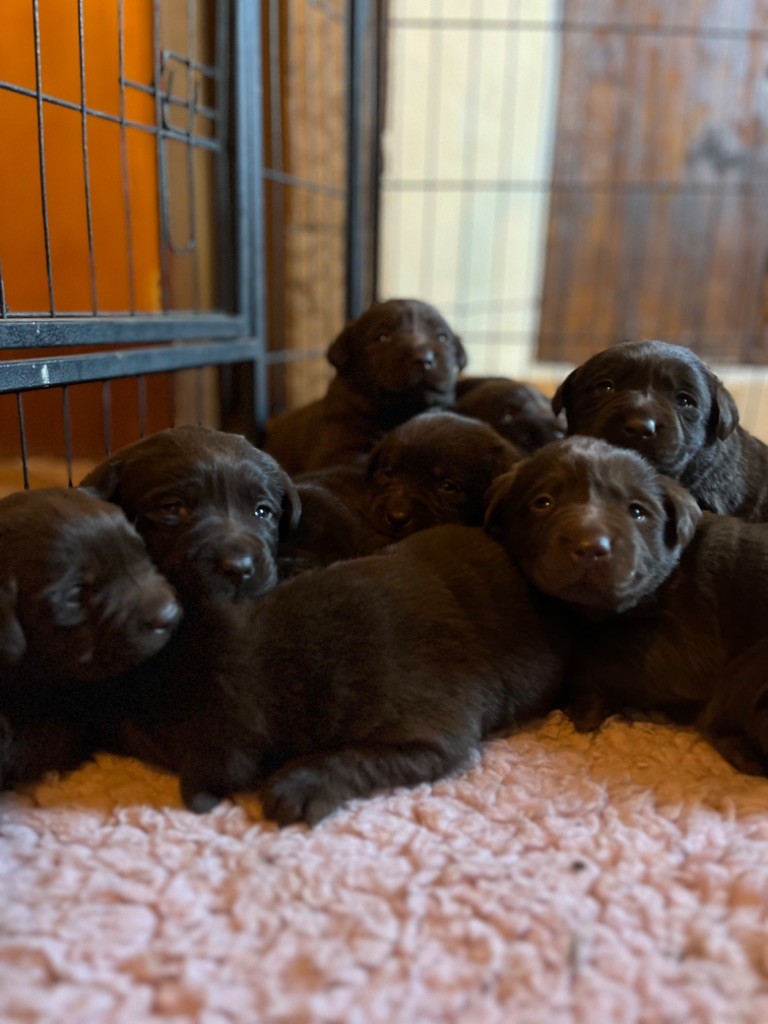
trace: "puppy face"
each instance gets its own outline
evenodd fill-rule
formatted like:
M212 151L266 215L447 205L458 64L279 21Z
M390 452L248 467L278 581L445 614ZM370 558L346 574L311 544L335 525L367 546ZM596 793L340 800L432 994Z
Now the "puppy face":
M598 440L576 437L548 445L495 482L490 495L485 527L499 535L530 581L547 594L603 612L623 612L654 592L673 570L701 515L698 505L680 485L656 472L641 456Z
M426 303L410 299L394 299L375 305L345 327L329 348L328 359L342 377L355 389L379 405L385 406L395 401L414 414L427 408L451 405L454 400L457 373L466 366L466 355L460 340L437 310Z
M680 476L692 458L705 447L727 437L738 425L738 412L732 397L712 371L688 349L658 341L625 342L595 355L569 375L558 390L553 400L553 410L566 410L569 433L603 438L613 444L641 452L659 471L674 477Z
M417 416L391 431L372 452L368 466L371 495L367 518L378 533L397 540L423 529L441 523L480 525L483 519L485 497L492 480L515 464L523 454L506 442L488 425L452 413L434 412Z
M565 419L554 414L551 403L542 392L531 386L509 379L480 381L457 399L456 410L490 424L505 439L530 453L542 446L565 436Z
M254 447L242 437L202 427L181 427L168 429L118 451L88 475L82 483L95 488L101 496L120 505L137 528L159 568L176 586L186 604L214 599L233 601L259 596L277 583L276 553L279 535L296 527L300 514L300 500L290 480L274 459Z
M159 652L182 616L172 588L155 569L138 534L118 508L80 490L51 488L18 493L0 500L0 568L3 599L0 603L0 659L50 679L100 680L125 671Z

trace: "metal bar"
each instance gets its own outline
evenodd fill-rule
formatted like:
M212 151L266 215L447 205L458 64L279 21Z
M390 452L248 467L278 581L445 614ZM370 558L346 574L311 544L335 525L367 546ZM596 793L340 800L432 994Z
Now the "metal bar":
M61 317L40 320L32 317L16 318L12 315L0 320L0 348L20 348L75 345L104 345L132 343L142 344L178 340L211 339L235 339L241 336L246 326L241 317L216 313L197 316L189 315L122 317L101 316L97 318Z
M20 445L20 456L22 461L23 483L24 490L29 490L28 459L26 436L25 420L23 408L23 397L19 392L16 396L17 402L17 412L19 429Z
M238 215L236 227L238 289L238 311L243 320L243 332L250 338L253 364L253 394L244 413L245 429L253 429L265 422L268 404L265 375L258 371L264 355L265 319L264 208L263 185L256 173L263 167L263 142L261 132L263 101L263 90L259 72L260 60L253 60L253 54L261 54L261 36L260 5L255 5L249 0L237 0L235 9L234 58L236 73L236 204Z
M12 83L0 81L0 89L39 100L43 103L81 113L83 109L80 103L67 100ZM158 130L157 126L126 119L125 123L126 127L155 136L186 142L188 137L186 132L167 125ZM120 116L86 106L84 111L87 116L118 125L122 124ZM214 137L198 135L193 135L192 144L199 148L216 151L219 147ZM182 101L171 101L170 98L162 97L162 102L187 107ZM158 91L153 88L148 88L149 95L158 96Z
M83 0L77 0L80 91L81 103L81 136L86 214L86 222L88 245L89 269L92 309L95 316L98 311L98 299L91 199L91 188L88 149L88 131L86 109L86 80L84 19Z
M36 98L37 108L38 142L39 171L41 195L41 208L43 224L47 279L50 313L54 314L55 304L47 196L43 116L41 55L40 25L39 20L39 0L33 0L33 16L35 59L35 91L29 93Z
M368 0L349 0L347 75L347 217L346 315L349 320L359 315L363 307L363 280L361 262L362 258L363 234L361 202L362 175L361 158L362 134L361 126L362 110L362 90L361 85L364 68L365 34Z
M140 375L136 378L137 388L137 401L138 411L139 433L141 439L147 434L147 381L145 375Z
M73 479L72 468L73 458L71 428L71 412L69 398L69 390L67 385L62 388L62 415L65 450L65 460L67 468L67 486L73 487Z
M705 39L768 40L768 32L764 29L735 29L723 26L703 29L699 26L673 25L663 25L651 23L638 24L590 19L582 21L570 20L544 20L497 18L472 19L468 18L435 19L420 17L394 17L389 19L389 27L432 30L436 29L464 32L475 29L491 32L503 31L513 29L520 32L532 32L549 34L556 31L583 33L650 35L663 37L678 36L688 36Z
M219 70L215 67L199 61L192 56L180 54L171 50L164 49L162 52L163 64L170 59L185 66L191 71L198 71L211 78L216 78Z
M215 195L218 247L216 264L217 280L216 304L222 309L234 309L234 262L232 224L232 196L231 165L229 151L229 101L231 86L231 71L222 74L216 79L215 90L217 139L220 145L220 154L215 164ZM229 0L221 0L216 6L215 31L215 50L217 67L231 70L231 25L232 12Z
M120 144L124 226L126 238L126 249L128 265L128 288L129 308L132 313L136 311L135 288L135 261L134 252L130 173L129 169L126 120L124 12L124 0L118 0L118 44L120 115Z
M192 256L192 281L194 310L200 312L200 283L199 254L197 242L196 199L195 153L191 144L187 144L186 152L187 158L188 216L189 246ZM187 121L187 129L190 141L194 132L196 115L197 91L196 71L193 65L197 46L195 0L187 0L187 47L191 59L188 64L187 83L188 116Z
M111 453L112 449L112 402L111 385L109 381L102 381L102 423L105 453L108 457Z
M192 344L176 347L162 347L134 350L118 350L104 353L70 356L59 356L48 359L16 360L0 363L0 394L87 382L201 367L251 362L258 358L259 345L250 339L225 344L215 343Z
M169 307L169 291L170 277L169 254L167 242L170 236L167 224L168 213L167 192L167 175L163 137L168 130L164 120L161 92L161 84L164 67L160 42L161 22L160 0L153 0L152 40L153 44L153 81L155 92L156 153L158 181L158 239L160 263L160 280L162 308L167 311Z
M653 194L688 192L706 194L724 189L729 192L751 195L760 184L768 179L766 175L752 182L693 182L682 179L678 181L618 180L577 181L573 180L564 181L556 179L549 181L519 180L482 180L460 179L428 180L410 179L388 180L384 187L388 190L400 192L424 192L459 193L467 191L488 192L500 191L546 193L576 192L585 194L638 191Z
M262 171L264 177L277 183L293 186L333 197L344 199L347 194L345 189L307 180L288 173L279 171L273 168L266 168Z

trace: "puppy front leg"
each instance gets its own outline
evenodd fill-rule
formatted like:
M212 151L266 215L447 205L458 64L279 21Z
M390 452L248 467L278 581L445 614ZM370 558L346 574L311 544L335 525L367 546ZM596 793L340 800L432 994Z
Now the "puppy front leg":
M241 749L227 749L211 744L190 748L183 758L179 771L181 797L186 808L198 814L209 812L231 793L251 788L263 774L255 758Z
M399 786L412 786L442 777L465 762L473 746L470 742L455 741L450 744L414 742L393 745L375 744L308 756L290 763L266 779L260 793L265 816L276 821L281 826L301 822L314 825L350 799L368 796L378 789Z

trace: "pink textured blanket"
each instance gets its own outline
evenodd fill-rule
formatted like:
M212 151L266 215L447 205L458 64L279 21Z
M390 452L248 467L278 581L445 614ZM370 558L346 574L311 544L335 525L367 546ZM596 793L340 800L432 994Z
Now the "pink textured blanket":
M313 830L295 826L281 832L261 820L255 798L227 804L200 818L180 809L176 782L134 762L106 756L70 776L0 800L0 1021L51 1024L219 1024L345 1022L352 1024L528 1024L550 1022L681 1024L768 1021L768 782L738 775L690 731L613 722L596 737L576 735L563 717L554 713L544 722L487 745L475 768L449 780L356 803Z

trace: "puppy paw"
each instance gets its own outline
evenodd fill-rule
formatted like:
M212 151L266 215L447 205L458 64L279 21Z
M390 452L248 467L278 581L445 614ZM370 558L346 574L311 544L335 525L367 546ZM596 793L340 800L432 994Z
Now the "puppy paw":
M221 801L223 797L201 787L192 780L182 778L180 784L181 795L184 804L187 809L197 814L207 813L215 808Z
M265 816L275 821L280 827L303 822L311 826L316 824L337 809L343 803L343 799L330 788L327 781L316 770L305 767L299 767L277 773L263 784L260 795Z

